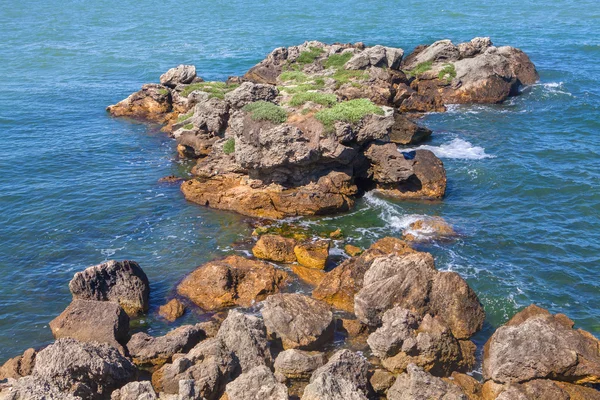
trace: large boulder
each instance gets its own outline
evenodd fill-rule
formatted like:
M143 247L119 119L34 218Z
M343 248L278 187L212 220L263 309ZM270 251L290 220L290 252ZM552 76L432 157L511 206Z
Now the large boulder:
M57 317L49 323L50 328L53 334L56 339L65 338L73 338L83 342L97 342L110 344L123 352L124 350L122 346L126 344L129 337L129 318L122 308L117 303L100 301L84 300L73 300L71 304Z
M316 241L298 244L294 248L294 252L299 264L308 268L321 269L319 270L324 270L329 256L330 241L326 240L316 240Z
M368 391L368 363L363 357L349 350L340 350L334 354L324 366L316 369L311 377L309 385L306 386L301 400L336 400L340 399L357 400L366 400Z
M432 316L438 316L449 327L456 338L465 339L481 329L485 315L482 307L475 293L459 275L453 272L441 272L436 270L433 258L430 253L416 253L399 256L395 255L380 257L374 260L364 275L362 289L355 295L354 310L357 318L366 324L376 326L380 324L383 313L394 306L410 309L422 316L429 312Z
M576 383L600 383L600 341L587 332L573 329L574 323L563 314L552 315L546 310L533 305L516 314L507 324L497 329L484 347L483 373L484 378L500 384L520 383L536 379L548 379Z
M404 52L402 49L398 48L385 47L380 45L375 46L366 48L365 50L354 55L345 65L345 69L354 70L365 69L372 66L377 67L384 67L394 69L399 69Z
M165 336L153 337L144 332L140 332L133 335L127 344L128 351L135 364L140 366L149 367L160 366L171 361L172 356L177 353L186 353L202 340L206 338L205 333L199 325L185 325L168 332Z
M287 279L287 274L275 268L270 264L261 261L248 259L234 255L223 259L209 262L197 268L178 285L177 292L205 310L213 310L237 305L248 307L257 301L261 301L270 294L278 292L285 284Z
M353 257L345 261L324 276L318 286L314 289L312 294L314 298L324 301L339 309L352 313L354 312L354 295L362 288L364 274L370 267L374 259L383 255L394 254L401 255L414 252L414 250L408 246L406 242L396 238L386 237L376 242L372 246L357 257Z
M333 339L334 327L333 315L328 304L301 294L278 294L267 297L261 311L270 338L274 340L280 340L284 349L290 349L294 348L308 350L317 348Z
M555 381L544 379L536 379L531 381L506 385L493 384L490 380L484 385L482 394L484 400L492 399L501 400L544 400L548 399L557 400L600 400L600 391L590 387L563 382Z
M172 363L166 364L153 375L153 382L156 390L168 394L178 394L183 395L193 393L196 398L205 398L209 400L218 400L225 389L225 385L232 379L234 373L239 366L230 350L229 351L219 338L212 338L201 342L184 356L176 359Z
M280 352L275 361L274 366L276 376L286 379L308 379L314 370L324 365L327 361L324 353L316 352L311 352L294 349L291 349Z
M373 353L382 360L382 365L389 370L396 373L405 371L409 364L415 364L436 376L448 376L455 371L468 371L472 369L475 360L474 356L475 346L472 342L460 343L452 334L449 328L438 318L427 314L423 317L406 309L396 307L385 312L382 319L383 325L370 335L367 341Z
M402 145L416 144L428 138L433 133L430 129L420 126L400 113L394 113L394 124L391 129L389 136L391 142Z
M150 382L148 381L138 381L129 383L121 388L114 391L111 395L111 400L157 400L158 398Z
M277 381L272 371L264 365L255 367L248 371L242 374L232 382L226 385L226 393L229 400L288 400L288 390L286 386Z
M172 98L170 90L164 86L156 84L147 84L142 86L141 90L130 95L130 96L116 104L107 107L107 111L112 115L116 117L126 117L147 120L160 123L166 122L169 117L169 113L173 110Z
M246 372L257 366L265 365L271 368L273 361L269 347L265 325L261 319L253 315L245 314L235 310L231 310L226 318L221 325L216 337L221 340L224 344L232 353L240 365L242 372Z
M387 393L387 399L392 400L419 400L423 399L432 400L469 400L458 385L451 384L437 377L435 377L413 364L408 365L407 372L400 375L389 389Z
M167 86L173 88L180 84L188 84L192 82L196 77L196 70L195 66L191 65L180 65L167 71L167 72L160 76L160 81L161 85Z
M38 353L32 376L36 380L57 389L63 393L81 397L85 399L108 399L113 390L121 387L136 377L136 370L132 363L120 354L114 347L104 344L79 342L73 339L59 339L53 344Z
M120 262L112 260L76 273L69 286L74 299L78 299L117 302L131 317L148 310L150 286L147 276L136 262L127 260Z
M8 360L0 367L0 381L10 378L15 379L29 375L30 375L33 369L37 352L32 348L28 348L23 354Z
M278 92L276 87L272 85L259 84L250 82L244 82L239 87L225 95L225 100L233 109L240 109L251 103L259 101L273 101L277 96Z
M295 240L291 238L286 238L282 236L269 234L266 234L261 236L255 245L252 249L253 255L258 258L277 262L292 263L296 261L296 256L294 253L294 248L296 244Z

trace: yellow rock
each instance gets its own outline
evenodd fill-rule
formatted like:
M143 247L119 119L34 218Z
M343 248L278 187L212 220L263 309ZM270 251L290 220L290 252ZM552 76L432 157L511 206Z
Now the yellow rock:
M344 247L345 252L352 257L360 255L363 251L361 248L348 244Z
M294 252L299 263L305 267L319 269L324 269L325 267L329 252L330 242L327 240L319 240L314 242L299 244L294 247Z

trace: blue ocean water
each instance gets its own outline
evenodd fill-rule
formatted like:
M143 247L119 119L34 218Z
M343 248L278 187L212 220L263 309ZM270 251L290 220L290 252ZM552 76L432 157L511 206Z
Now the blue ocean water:
M276 47L298 44L311 39L397 46L409 51L417 45L445 38L458 42L489 35L495 44L517 46L526 51L537 66L542 80L503 105L453 107L446 113L428 115L423 122L436 132L428 145L445 161L449 179L448 197L440 204L402 203L369 196L360 201L354 213L317 222L323 226L342 227L358 245L367 245L382 235L397 235L415 215L439 215L451 222L462 235L453 243L425 246L435 255L438 268L460 272L480 296L488 316L480 342L521 307L534 302L553 311L566 313L581 327L600 337L600 53L600 4L597 0L513 1L336 1L165 1L129 2L110 0L96 1L22 1L15 5L0 1L0 290L0 361L53 340L47 324L71 302L67 284L76 271L110 258L137 260L148 274L152 287L150 315L136 325L155 333L170 328L155 317L156 308L168 298L178 280L197 265L228 252L251 233L247 219L229 213L201 208L184 201L176 185L158 184L159 177L185 173L187 166L178 161L172 141L154 127L111 118L103 110L178 63L194 63L203 79L219 79L241 74Z

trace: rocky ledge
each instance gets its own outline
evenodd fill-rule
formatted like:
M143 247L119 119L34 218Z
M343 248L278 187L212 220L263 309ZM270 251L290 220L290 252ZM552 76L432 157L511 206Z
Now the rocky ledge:
M417 143L430 135L431 131L414 123L415 113L445 110L445 103L497 103L517 94L521 86L533 84L538 78L535 68L525 53L512 47L495 47L488 38L476 38L469 42L455 45L447 39L417 48L405 58L403 49L380 46L366 47L362 43L330 45L314 41L286 48L277 48L242 77L232 77L226 82L205 82L196 75L195 67L182 65L162 75L159 84L149 84L119 103L108 107L111 114L161 123L177 141L180 156L199 159L193 170L194 178L183 183L181 189L187 199L199 204L255 217L278 219L288 216L329 214L349 210L357 197L369 189L400 199L441 199L446 190L446 176L443 163L428 150L401 152L397 146Z

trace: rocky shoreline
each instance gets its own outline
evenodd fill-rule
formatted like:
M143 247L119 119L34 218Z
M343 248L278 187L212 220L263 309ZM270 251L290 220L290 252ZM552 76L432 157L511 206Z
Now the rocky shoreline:
M433 255L418 250L417 241L450 239L457 233L439 217L414 222L402 238L384 237L365 249L346 244L346 258L337 264L330 251L331 241L345 242L340 230L320 236L300 227L281 229L267 220L350 211L356 198L369 191L404 200L441 200L446 190L446 174L442 162L428 150L400 152L401 146L417 144L433 133L415 122L423 112L444 111L447 103L499 103L539 78L526 53L511 47L494 47L487 37L456 45L445 39L417 49L405 58L402 48L312 42L275 50L242 77L232 77L226 82L203 82L192 65L175 67L160 77L161 84L149 84L108 110L112 115L160 123L176 141L180 157L197 159L192 178L180 184L184 196L193 203L264 219L255 231L251 257L232 255L200 265L175 287L176 295L159 309L160 316L173 323L190 308L204 311L210 318L192 325L178 326L162 337L130 332L130 321L149 312L150 284L142 268L134 261L111 261L77 272L69 285L73 302L49 324L56 341L43 349L30 349L0 366L0 399L226 400L441 399L447 400L600 399L600 341L588 332L577 329L569 318L532 305L516 314L487 340L480 360L472 336L483 328L485 313L476 293L458 273L437 270ZM297 280L312 288L307 294L292 290ZM481 369L481 381L471 376L474 368Z

